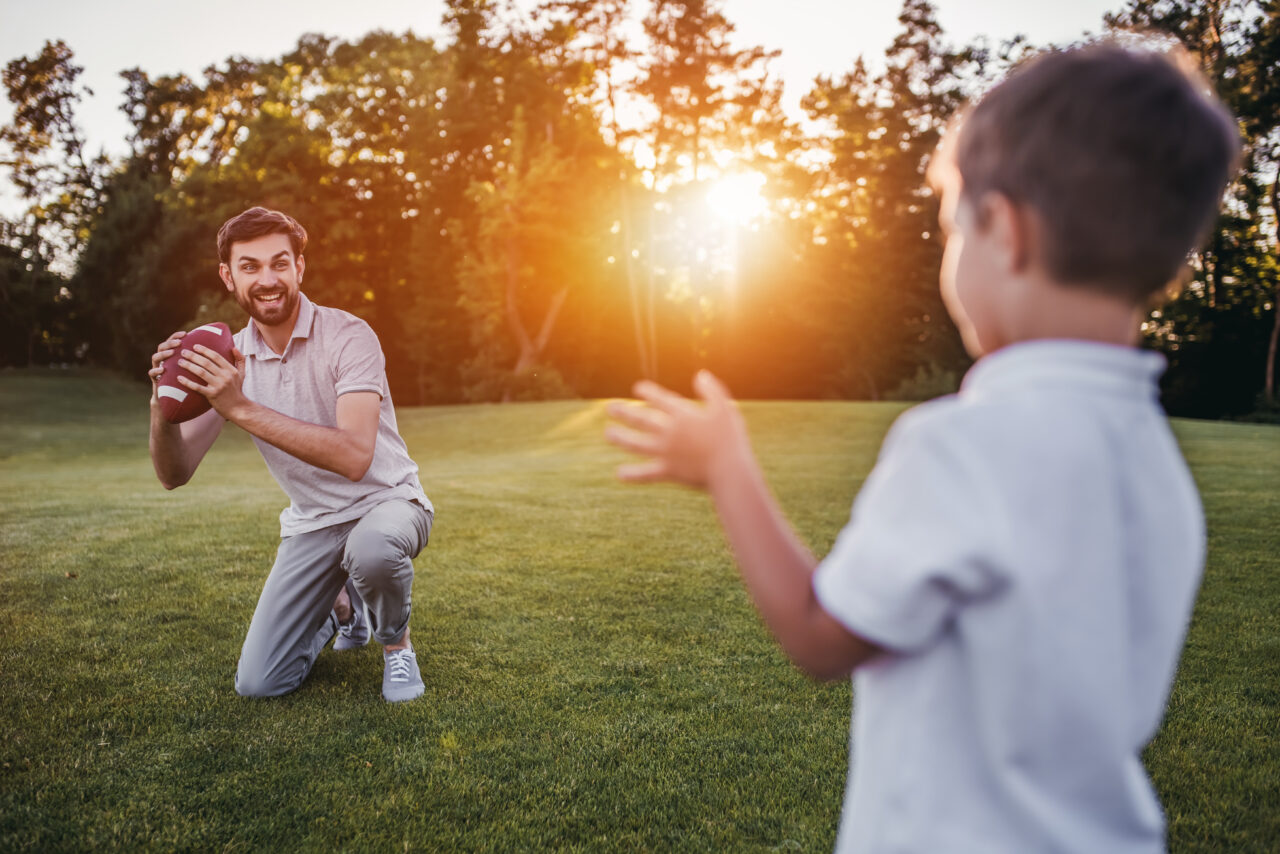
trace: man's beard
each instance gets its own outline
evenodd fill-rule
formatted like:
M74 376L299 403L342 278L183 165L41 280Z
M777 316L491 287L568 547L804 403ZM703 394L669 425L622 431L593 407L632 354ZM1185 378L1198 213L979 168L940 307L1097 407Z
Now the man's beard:
M234 292L234 297L243 310L260 325L271 327L281 325L290 319L298 302L298 292L283 288L252 288L247 296L242 296L238 290ZM258 295L281 293L281 298L274 303L265 305L257 300Z

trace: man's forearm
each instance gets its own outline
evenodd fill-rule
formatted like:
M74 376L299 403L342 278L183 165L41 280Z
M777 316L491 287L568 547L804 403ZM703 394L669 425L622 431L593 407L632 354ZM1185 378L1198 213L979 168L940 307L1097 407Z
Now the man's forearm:
M372 462L373 447L366 447L349 432L336 427L327 427L296 419L257 403L245 399L234 411L228 413L228 420L260 439L301 460L317 467L336 473L353 481L361 480Z
M169 423L164 417L157 402L153 400L150 406L149 451L157 477L165 489L172 489L186 484L194 473L199 461L192 459L191 449L184 437L181 425Z

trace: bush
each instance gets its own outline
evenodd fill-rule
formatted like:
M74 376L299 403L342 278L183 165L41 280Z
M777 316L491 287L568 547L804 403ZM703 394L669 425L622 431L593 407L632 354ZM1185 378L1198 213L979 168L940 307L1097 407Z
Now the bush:
M905 379L885 395L885 399L891 401L907 401L920 402L954 393L959 390L961 376L957 371L940 367L937 363L931 362L927 366L923 365L918 367L914 376Z

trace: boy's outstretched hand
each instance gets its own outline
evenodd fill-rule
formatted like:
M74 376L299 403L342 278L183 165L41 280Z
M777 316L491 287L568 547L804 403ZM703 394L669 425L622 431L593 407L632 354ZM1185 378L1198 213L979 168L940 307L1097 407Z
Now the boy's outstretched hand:
M707 490L731 466L749 452L749 442L743 420L725 386L707 371L700 371L694 379L694 389L706 404L700 405L650 381L640 381L634 388L635 393L647 406L615 402L608 407L609 415L626 426L612 425L606 429L606 437L617 446L649 459L619 467L617 476L624 481L640 483L667 481Z
M648 406L615 402L608 407L609 415L626 426L610 425L605 434L612 443L649 459L619 467L618 476L625 481L641 483L668 481L708 490L745 582L758 610L793 662L819 679L844 676L854 667L879 652L878 647L853 634L821 608L812 590L811 577L818 563L784 519L751 452L744 421L724 386L705 370L695 377L694 388L704 403L698 404L647 380L636 384L635 392Z

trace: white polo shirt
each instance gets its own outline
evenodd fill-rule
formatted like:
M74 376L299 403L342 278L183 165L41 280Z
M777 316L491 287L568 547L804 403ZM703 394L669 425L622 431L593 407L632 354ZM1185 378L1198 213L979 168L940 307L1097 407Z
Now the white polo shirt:
M372 464L358 483L305 462L254 436L254 440L273 476L292 502L280 515L281 537L315 530L359 518L379 504L395 498L416 501L434 511L417 477L418 467L409 456L398 427L385 373L385 360L375 333L366 322L340 309L316 306L302 293L295 328L283 354L276 354L264 341L252 321L234 336L236 346L246 358L243 392L251 400L298 420L335 428L337 397L355 391L373 391L381 396L378 430Z
M851 520L814 576L814 591L827 611L852 631L890 650L855 672L851 766L837 846L838 852L1156 852L1164 849L1164 817L1139 756L1161 723L1202 571L1206 538L1198 493L1156 398L1163 357L1133 349L1076 341L1038 341L1011 346L982 359L968 374L958 395L916 407L898 420L884 442L879 461L855 500Z

